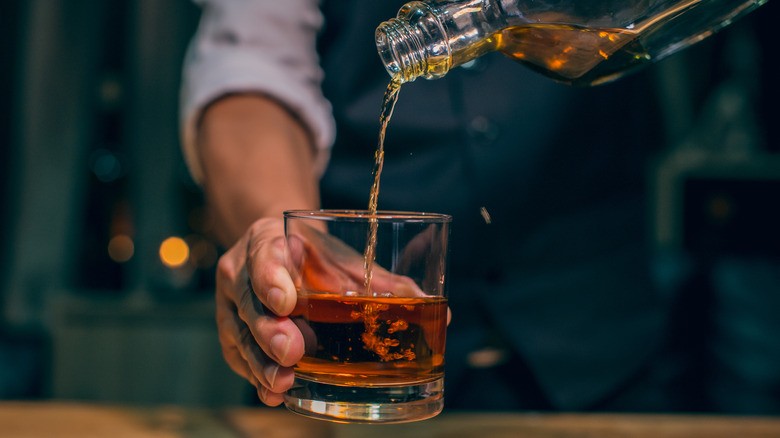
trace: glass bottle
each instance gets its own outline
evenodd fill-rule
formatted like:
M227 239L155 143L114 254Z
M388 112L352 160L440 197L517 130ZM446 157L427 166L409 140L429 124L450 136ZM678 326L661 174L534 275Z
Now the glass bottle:
M489 52L498 51L541 73L561 82L576 85L596 85L614 80L639 66L662 59L705 38L768 0L466 0L427 0L407 2L400 10L397 17L381 23L376 31L376 43L380 57L390 75L399 82L408 82L420 77L431 79L442 77L452 68L469 62Z

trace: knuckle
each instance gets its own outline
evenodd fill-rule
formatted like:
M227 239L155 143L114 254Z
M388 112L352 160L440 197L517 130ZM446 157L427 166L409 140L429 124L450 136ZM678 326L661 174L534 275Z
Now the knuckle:
M249 327L246 325L239 330L238 343L245 349L250 348L255 343L253 335Z
M258 315L262 314L262 308L259 303L259 301L253 292L249 287L245 287L240 294L237 306L237 314L244 322L254 318Z
M228 281L234 281L236 276L235 271L236 271L234 263L228 255L224 255L219 258L217 263L216 270L216 274L217 280Z

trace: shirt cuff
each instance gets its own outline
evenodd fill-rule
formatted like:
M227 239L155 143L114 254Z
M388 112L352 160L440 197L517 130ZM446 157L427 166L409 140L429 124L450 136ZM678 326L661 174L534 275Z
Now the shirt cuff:
M298 41L295 47L280 47L276 44L233 44L221 45L215 42L214 25L199 30L192 42L185 59L181 95L180 123L183 155L191 175L195 182L200 184L203 179L203 172L196 149L198 124L204 110L209 104L226 95L240 93L260 93L276 100L301 121L310 134L316 148L315 167L318 178L323 174L327 165L336 130L330 102L323 96L321 88L321 73L315 48L314 32L310 40ZM295 58L303 65L285 66L292 51L302 54ZM269 40L275 43L281 35L269 35ZM245 30L237 27L236 31L239 35Z

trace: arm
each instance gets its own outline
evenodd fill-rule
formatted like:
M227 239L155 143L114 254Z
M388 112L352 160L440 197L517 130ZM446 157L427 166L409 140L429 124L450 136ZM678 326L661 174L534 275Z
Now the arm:
M316 208L319 203L317 180L324 168L335 133L332 114L319 86L322 75L315 50L317 33L322 23L317 0L256 1L200 0L204 8L199 27L185 60L182 90L182 133L184 154L193 177L203 187L207 201L217 220L219 241L230 248L220 259L217 271L216 299L218 332L225 359L234 371L256 386L260 400L272 406L282 402L281 394L293 384L292 367L303 355L303 338L296 326L286 317L294 307L297 296L284 260L285 242L281 211L294 208ZM265 314L261 302L271 311Z
M259 95L233 95L215 102L205 113L199 128L197 148L203 174L202 186L217 221L220 242L227 247L232 246L256 219L264 217L280 218L283 211L289 209L317 208L320 204L315 167L315 155L310 138L300 122L273 100Z
M265 404L276 405L282 402L281 394L292 385L293 377L292 367L303 355L303 339L298 328L285 316L294 308L296 292L286 268L284 256L284 231L281 214L284 210L294 208L315 208L319 203L313 151L309 137L300 123L288 112L273 101L256 95L235 95L217 101L204 114L198 136L198 151L203 173L203 188L217 220L221 241L230 248L218 264L216 298L218 331L225 359L233 370L256 386L260 398ZM253 290L258 299L277 315L266 315L254 303ZM253 288L249 290L244 272L248 272Z

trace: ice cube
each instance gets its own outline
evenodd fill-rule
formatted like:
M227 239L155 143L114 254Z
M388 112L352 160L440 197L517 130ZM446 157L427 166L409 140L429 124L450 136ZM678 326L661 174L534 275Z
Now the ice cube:
M382 292L372 291L372 296L376 298L386 298L395 297L395 295L390 291L386 291Z

